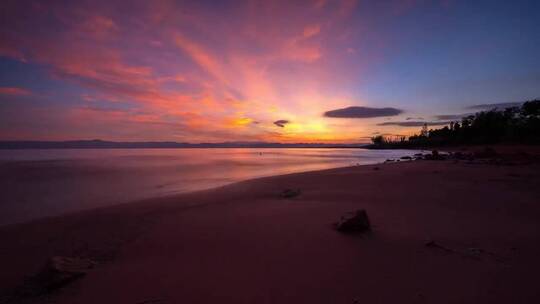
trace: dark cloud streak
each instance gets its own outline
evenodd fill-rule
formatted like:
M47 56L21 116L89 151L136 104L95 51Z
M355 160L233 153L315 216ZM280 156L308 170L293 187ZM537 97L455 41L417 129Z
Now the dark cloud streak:
M449 121L438 121L434 122L418 121L398 121L394 122L387 122L376 124L379 126L392 126L413 127L419 127L424 125L425 123L429 126L440 126L447 125L451 122Z
M467 107L467 109L482 110L489 110L497 108L498 109L505 109L505 108L521 106L524 102L509 102L507 103L500 103L488 104L484 104L474 105Z
M336 118L369 118L380 117L395 116L403 113L403 110L389 107L381 108L374 108L366 107L352 106L346 108L338 109L325 112L324 115L325 117Z
M277 126L282 128L285 127L286 123L287 124L291 122L287 120L276 120L278 121L274 121L274 124Z
M435 117L435 119L444 121L451 120L460 120L465 117L472 115L474 115L474 113L466 113L462 114L445 114L433 116Z

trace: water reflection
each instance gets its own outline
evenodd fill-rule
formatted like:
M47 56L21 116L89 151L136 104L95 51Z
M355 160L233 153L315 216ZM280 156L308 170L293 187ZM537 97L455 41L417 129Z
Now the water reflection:
M0 224L24 221L29 219L125 202L138 199L215 187L250 178L353 165L378 163L387 159L415 153L411 151L388 150L380 151L357 149L262 149L239 148L237 149L130 149L36 150L0 150L0 189L5 197L0 208Z

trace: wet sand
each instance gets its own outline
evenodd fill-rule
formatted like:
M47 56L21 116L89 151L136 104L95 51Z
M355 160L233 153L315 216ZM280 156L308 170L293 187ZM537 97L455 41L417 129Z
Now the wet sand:
M86 257L98 262L98 266L81 279L47 295L21 300L43 303L535 303L540 302L537 279L540 268L540 166L537 162L508 162L501 164L448 160L444 161L418 161L351 167L254 179L215 189L127 204L0 228L0 289L7 291L21 285L25 277L38 272L48 258L56 255ZM359 235L342 234L333 229L332 223L345 213L361 208L366 209L373 226L372 232ZM280 192L287 188L301 188L301 195L291 199L280 198Z

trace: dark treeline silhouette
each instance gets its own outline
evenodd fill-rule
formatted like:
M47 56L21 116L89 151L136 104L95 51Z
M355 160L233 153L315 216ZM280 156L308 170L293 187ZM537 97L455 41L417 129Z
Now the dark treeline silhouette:
M373 148L411 148L440 146L509 143L540 144L540 100L532 100L524 103L520 106L507 108L502 110L498 109L493 109L489 111L484 111L465 117L460 121L450 122L449 125L442 128L429 130L426 123L419 134L408 138L402 137L392 139L381 136L372 137Z

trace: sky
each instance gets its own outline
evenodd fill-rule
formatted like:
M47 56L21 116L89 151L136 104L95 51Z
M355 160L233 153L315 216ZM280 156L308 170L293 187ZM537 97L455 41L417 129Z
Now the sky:
M381 0L245 1L177 1L167 0L139 1L3 0L0 4L0 140L53 140L98 139L120 141L153 141L202 142L247 141L345 143L367 142L374 135L410 135L418 132L423 123L436 127L475 111L540 98L540 1Z

